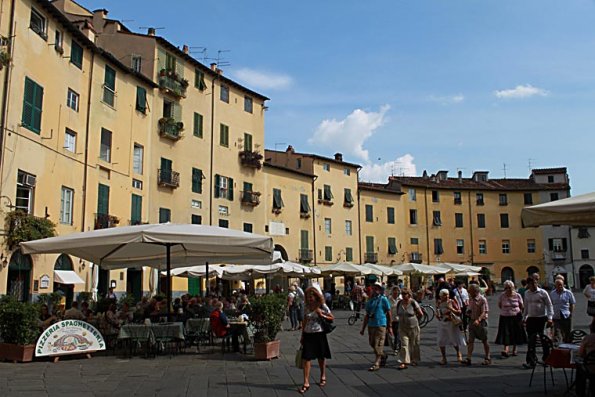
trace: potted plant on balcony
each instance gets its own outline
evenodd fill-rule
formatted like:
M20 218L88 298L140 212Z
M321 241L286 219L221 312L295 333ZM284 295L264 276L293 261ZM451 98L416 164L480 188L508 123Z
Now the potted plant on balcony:
M21 210L16 210L6 214L5 221L5 228L6 232L5 241L8 248L12 249L22 242L34 240L55 236L55 224L47 218L36 217L28 214Z
M277 334L281 329L282 323L285 313L287 295L279 294L269 294L255 299L251 303L251 322L255 329L254 338L254 346L255 358L258 360L269 360L280 356L280 340L277 339Z
M16 362L30 362L33 358L35 347L35 343L39 335L38 319L39 315L39 310L37 305L26 302L20 302L12 297L4 297L0 303L0 337L2 341L0 344L0 359Z

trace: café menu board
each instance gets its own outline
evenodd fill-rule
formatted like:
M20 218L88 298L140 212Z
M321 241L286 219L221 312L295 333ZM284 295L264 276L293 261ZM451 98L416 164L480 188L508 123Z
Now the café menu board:
M35 352L36 357L51 356L57 356L71 354L83 354L90 353L101 350L105 350L106 345L103 337L99 331L92 325L80 320L64 320L49 327L42 333L37 342Z

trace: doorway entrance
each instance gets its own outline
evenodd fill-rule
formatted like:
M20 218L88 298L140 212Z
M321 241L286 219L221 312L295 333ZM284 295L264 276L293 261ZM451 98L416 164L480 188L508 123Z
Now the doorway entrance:
M7 293L22 302L28 301L30 297L31 274L32 268L32 261L30 255L23 255L19 249L13 253L10 259L7 278Z

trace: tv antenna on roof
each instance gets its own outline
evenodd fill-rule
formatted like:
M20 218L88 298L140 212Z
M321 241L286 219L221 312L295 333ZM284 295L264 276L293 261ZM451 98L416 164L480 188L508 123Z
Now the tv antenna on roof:
M159 30L163 30L166 28L164 27L148 27L142 26L138 28L141 29L145 29L149 31L151 30L155 31Z
M197 46L190 46L189 49L189 53L193 54L194 53L198 53L202 55L201 57L204 63L205 62L206 64L207 54L207 47Z
M503 163L503 167L504 179L506 179L507 175L507 164L505 163Z
M528 161L528 167L530 173L532 170L532 161L536 160L535 159L529 158Z

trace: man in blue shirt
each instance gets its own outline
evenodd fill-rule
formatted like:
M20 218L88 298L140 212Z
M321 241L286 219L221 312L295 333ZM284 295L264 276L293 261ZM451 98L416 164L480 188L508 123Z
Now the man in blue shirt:
M564 281L561 279L556 279L555 284L555 289L551 291L550 296L553 307L553 316L554 336L556 340L566 343L571 343L571 337L570 337L572 326L572 315L576 302L575 298L572 292L564 287Z
M366 312L360 334L364 335L365 328L368 327L369 344L373 348L375 355L375 361L368 371L377 371L386 361L386 356L384 353L384 344L387 331L392 337L393 333L391 326L387 328L387 324L392 324L390 309L390 304L387 298L382 291L382 285L377 281L372 288L372 296L365 305Z

